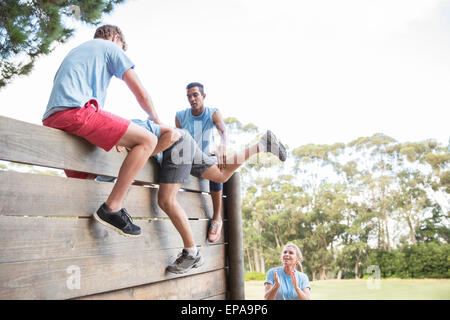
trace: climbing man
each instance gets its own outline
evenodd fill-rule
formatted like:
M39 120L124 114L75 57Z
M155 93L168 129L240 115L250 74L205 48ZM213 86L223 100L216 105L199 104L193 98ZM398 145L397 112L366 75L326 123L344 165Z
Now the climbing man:
M217 159L219 169L224 169L226 158L227 134L225 125L221 114L218 109L205 106L204 101L206 95L204 92L204 86L198 82L188 83L186 88L187 92L187 98L191 107L177 112L175 119L176 128L186 129L194 139L202 151L207 155ZM213 217L209 227L208 237L208 241L212 243L216 242L220 237L222 226L222 221L220 211L222 203L222 194L223 184L209 180L209 184L213 205ZM220 136L220 142L217 148L215 148L213 130L215 126Z
M93 39L83 43L70 51L61 64L54 78L52 91L42 121L45 126L56 128L81 137L107 151L116 145L127 146L130 150L119 171L117 181L107 199L94 214L95 219L123 235L129 237L141 236L141 228L133 223L130 215L122 205L123 200L132 182L154 151L157 141L156 135L127 120L103 110L108 86L113 76L124 81L134 95L141 107L155 123L161 123L149 95L141 83L134 69L134 64L125 53L127 47L124 36L119 27L111 25L104 25L96 29ZM66 171L68 177L88 178L90 174Z
M269 130L260 138L258 142L226 158L221 170L215 159L202 152L190 134L184 130L172 129L178 131L181 137L163 152L159 162L161 166L158 196L158 205L167 214L182 238L184 248L175 261L167 267L167 271L174 273L184 273L203 264L203 258L195 243L192 231L184 208L178 203L176 196L183 183L187 182L191 175L218 183L225 183L239 167L252 156L261 152L269 152L275 155L282 161L286 160L287 153L285 148ZM131 120L135 123L154 133L158 134L161 127L150 120ZM169 132L168 137L172 136Z

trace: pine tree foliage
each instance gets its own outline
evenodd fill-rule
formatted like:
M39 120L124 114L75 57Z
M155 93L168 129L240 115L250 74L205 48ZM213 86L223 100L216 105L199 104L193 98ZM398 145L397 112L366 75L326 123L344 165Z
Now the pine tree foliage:
M65 42L73 36L74 30L64 25L64 18L70 18L79 20L89 24L96 25L100 23L103 15L111 12L116 5L125 0L88 0L70 1L54 0L50 1L30 0L0 0L0 89L8 85L16 76L27 75L32 71L35 61L39 56L49 54L57 45Z

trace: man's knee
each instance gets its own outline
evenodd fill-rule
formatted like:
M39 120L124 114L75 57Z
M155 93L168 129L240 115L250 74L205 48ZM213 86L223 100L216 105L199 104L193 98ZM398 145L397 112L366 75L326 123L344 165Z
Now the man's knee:
M142 144L151 154L157 145L158 139L153 133L149 132L147 132Z
M229 178L230 177L224 174L225 173L220 172L220 173L214 176L214 178L211 178L208 180L217 186L219 185L223 185ZM213 186L212 187L213 191L219 191L222 189L217 190L217 187ZM211 187L211 183L210 184L210 189Z
M167 211L171 211L171 208L174 206L175 200L173 197L169 197L165 195L158 194L158 204L161 209L167 213Z
M130 148L133 148L137 146L141 146L147 151L151 153L156 146L158 140L156 136L151 132L133 123L131 123L127 130L125 134L117 144L123 146Z

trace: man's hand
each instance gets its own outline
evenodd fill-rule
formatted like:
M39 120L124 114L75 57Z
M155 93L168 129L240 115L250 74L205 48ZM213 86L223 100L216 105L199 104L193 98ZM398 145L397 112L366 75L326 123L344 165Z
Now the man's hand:
M224 169L226 165L226 145L220 144L215 153L216 157L217 155L218 162L218 166L220 170Z
M117 152L121 152L125 150L126 148L123 146L116 145L116 148Z
M180 139L181 138L181 134L180 133L178 130L172 130L171 137L171 142L174 143Z
M221 170L225 168L226 160L226 152L227 138L226 127L221 114L217 109L212 116L212 119L218 131L221 138L221 140L220 144L215 153L217 157L218 161L218 168Z

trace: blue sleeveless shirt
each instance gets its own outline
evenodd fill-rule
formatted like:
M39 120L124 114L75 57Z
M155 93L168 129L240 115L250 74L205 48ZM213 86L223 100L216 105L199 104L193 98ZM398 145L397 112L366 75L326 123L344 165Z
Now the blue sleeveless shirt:
M205 107L203 113L198 116L193 116L190 108L176 112L176 116L182 128L188 131L197 143L201 150L208 155L211 152L215 151L213 131L215 127L212 117L214 113L219 109L213 108Z

